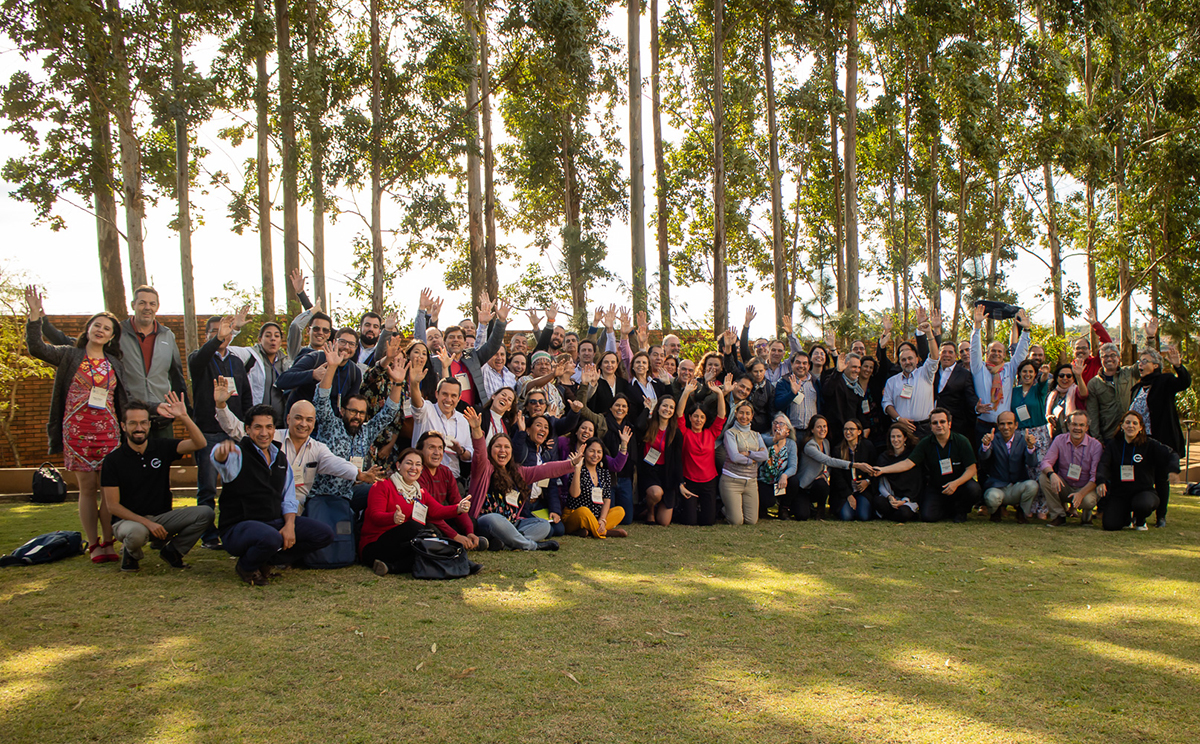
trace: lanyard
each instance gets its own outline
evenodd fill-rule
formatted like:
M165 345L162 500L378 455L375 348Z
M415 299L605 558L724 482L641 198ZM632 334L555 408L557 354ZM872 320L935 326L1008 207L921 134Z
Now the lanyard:
M220 375L226 377L233 378L231 353L227 352L225 361L228 361L228 373L222 368L220 359L218 353L214 353L213 357L213 361Z

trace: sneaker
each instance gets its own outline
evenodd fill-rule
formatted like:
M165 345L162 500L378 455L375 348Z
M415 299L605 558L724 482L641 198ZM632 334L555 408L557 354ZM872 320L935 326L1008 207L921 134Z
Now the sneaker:
M1165 528L1166 524L1166 520L1165 517L1159 517L1156 522L1156 528Z
M547 540L543 541L536 542L537 547L536 549L540 551L555 551L559 550L559 543L554 540Z
M267 578L258 570L248 571L244 569L239 560L235 565L235 572L245 582L253 586L265 586L269 583Z
M1143 524L1135 525L1134 529L1137 531L1148 531L1148 527L1145 523L1141 523Z
M380 577L386 576L389 572L389 567L383 560L375 560L372 565L372 569L375 574Z
M211 550L225 550L219 537L201 541L201 548Z
M489 550L489 540L485 537L481 536L477 536L478 544L476 550L481 551L485 551Z
M167 544L160 552L160 556L167 564L176 569L188 569L192 567L188 564L184 563L182 554L173 546Z
M1047 525L1057 527L1065 525L1067 521L1065 516L1059 516L1047 523L1049 524Z
M469 560L469 575L474 575L480 573L483 569L483 565Z
M140 570L139 561L133 558L128 551L123 549L120 570L124 572L136 572Z

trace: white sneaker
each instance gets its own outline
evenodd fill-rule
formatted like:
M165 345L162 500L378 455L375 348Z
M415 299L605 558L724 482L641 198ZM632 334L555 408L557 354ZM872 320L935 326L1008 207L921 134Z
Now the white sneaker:
M1144 523L1143 524L1137 525L1133 528L1137 531L1148 531L1148 526Z

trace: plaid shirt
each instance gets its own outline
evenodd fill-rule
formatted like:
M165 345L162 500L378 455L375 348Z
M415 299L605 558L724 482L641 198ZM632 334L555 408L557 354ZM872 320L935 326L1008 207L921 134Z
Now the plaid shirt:
M334 414L330 401L330 390L318 387L315 394L317 428L314 438L326 444L335 456L348 460L356 456L365 458L371 445L382 429L394 419L398 405L387 399L379 413L361 426L357 435L351 437L347 431L343 420ZM326 475L318 475L309 492L318 495L335 495L350 499L354 481Z

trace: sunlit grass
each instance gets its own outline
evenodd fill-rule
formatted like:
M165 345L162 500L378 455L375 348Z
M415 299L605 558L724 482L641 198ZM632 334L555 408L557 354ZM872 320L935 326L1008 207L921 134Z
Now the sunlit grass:
M560 553L484 553L485 573L454 583L374 576L361 566L337 571L293 571L261 590L237 583L228 556L196 549L190 572L174 572L150 553L136 576L78 558L47 566L0 571L0 740L220 743L232 741L575 742L1062 742L1194 741L1200 733L1200 632L1200 589L1195 582L1200 516L1196 498L1175 496L1169 528L1140 534L973 521L966 526L765 522L755 527L633 529L628 540L565 539ZM7 549L50 529L74 529L74 505L0 505L0 544Z

